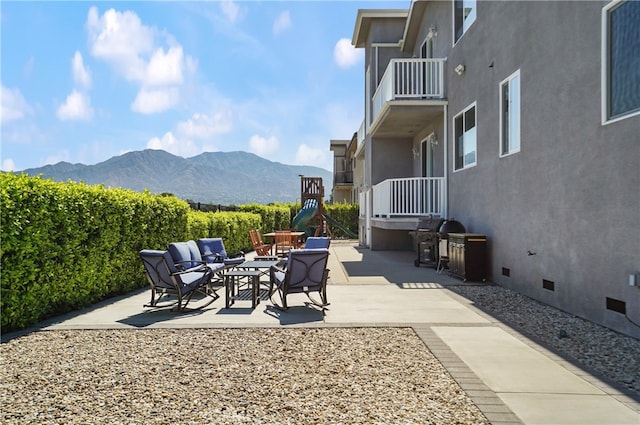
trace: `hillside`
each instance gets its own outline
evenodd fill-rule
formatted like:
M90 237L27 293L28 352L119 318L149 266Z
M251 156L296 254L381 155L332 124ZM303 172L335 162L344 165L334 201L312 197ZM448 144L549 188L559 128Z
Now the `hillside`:
M35 176L39 175L57 181L80 181L89 184L103 184L107 187L120 187L140 191L147 189L154 193L171 193L180 198L205 203L232 205L251 203L293 202L300 198L300 175L312 177L322 177L325 188L325 198L329 197L333 180L332 173L322 168L310 166L296 166L273 162L247 152L207 152L191 158L183 158L164 151L147 149L124 154L94 165L74 164L63 162L38 168L26 169L24 173Z

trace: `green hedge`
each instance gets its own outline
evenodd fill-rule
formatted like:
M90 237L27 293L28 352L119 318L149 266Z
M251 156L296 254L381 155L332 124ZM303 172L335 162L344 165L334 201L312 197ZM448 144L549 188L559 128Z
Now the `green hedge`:
M136 253L142 248L163 248L168 240L184 240L189 208L188 204L173 197L161 197L119 189L110 189L78 183L58 183L48 180L4 172L0 176L1 226L2 231L1 260L2 273L0 303L3 330L8 331L25 327L45 318L87 306L109 296L130 291L146 284L140 261Z
M204 212L192 210L188 216L188 227L186 239L191 239L196 240L200 238L211 237L218 237L222 238L227 252L231 254L241 251L247 252L253 249L252 248L248 230L261 227L261 216L255 213L243 212Z
M290 210L287 206L278 204L272 205L250 204L245 204L238 207L241 211L246 212L254 213L261 216L261 225L257 227L260 232L265 233L280 229L289 229L291 226L291 219Z
M339 227L345 228L355 235L358 235L359 206L358 204L338 203L336 204L327 204L324 206L325 214L340 224L340 227L335 225L329 225L334 238L348 238L352 237Z

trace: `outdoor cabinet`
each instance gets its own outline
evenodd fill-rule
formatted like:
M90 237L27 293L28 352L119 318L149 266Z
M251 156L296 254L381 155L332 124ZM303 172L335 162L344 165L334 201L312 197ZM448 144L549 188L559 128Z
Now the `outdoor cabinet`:
M448 240L449 273L460 278L464 281L486 281L486 254L487 256L486 245L487 239L485 235L468 233L449 233Z

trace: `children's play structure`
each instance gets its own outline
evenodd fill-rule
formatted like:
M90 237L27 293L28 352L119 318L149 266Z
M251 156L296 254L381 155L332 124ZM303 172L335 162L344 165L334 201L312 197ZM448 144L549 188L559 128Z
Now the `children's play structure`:
M333 237L330 226L334 226L339 228L352 238L357 238L357 235L329 216L325 215L323 206L324 192L323 182L321 177L309 177L301 176L301 200L302 208L293 219L292 223L292 227L299 231L303 231L307 232L307 236L328 236Z

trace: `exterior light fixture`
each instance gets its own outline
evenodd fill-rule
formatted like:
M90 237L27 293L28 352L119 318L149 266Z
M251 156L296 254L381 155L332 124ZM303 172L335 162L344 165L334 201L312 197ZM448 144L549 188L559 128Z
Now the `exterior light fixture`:
M437 136L434 131L427 136L426 141L431 144L432 147L438 145L438 141Z
M456 66L455 69L454 69L457 74L460 75L465 72L465 66L462 64L460 64Z

